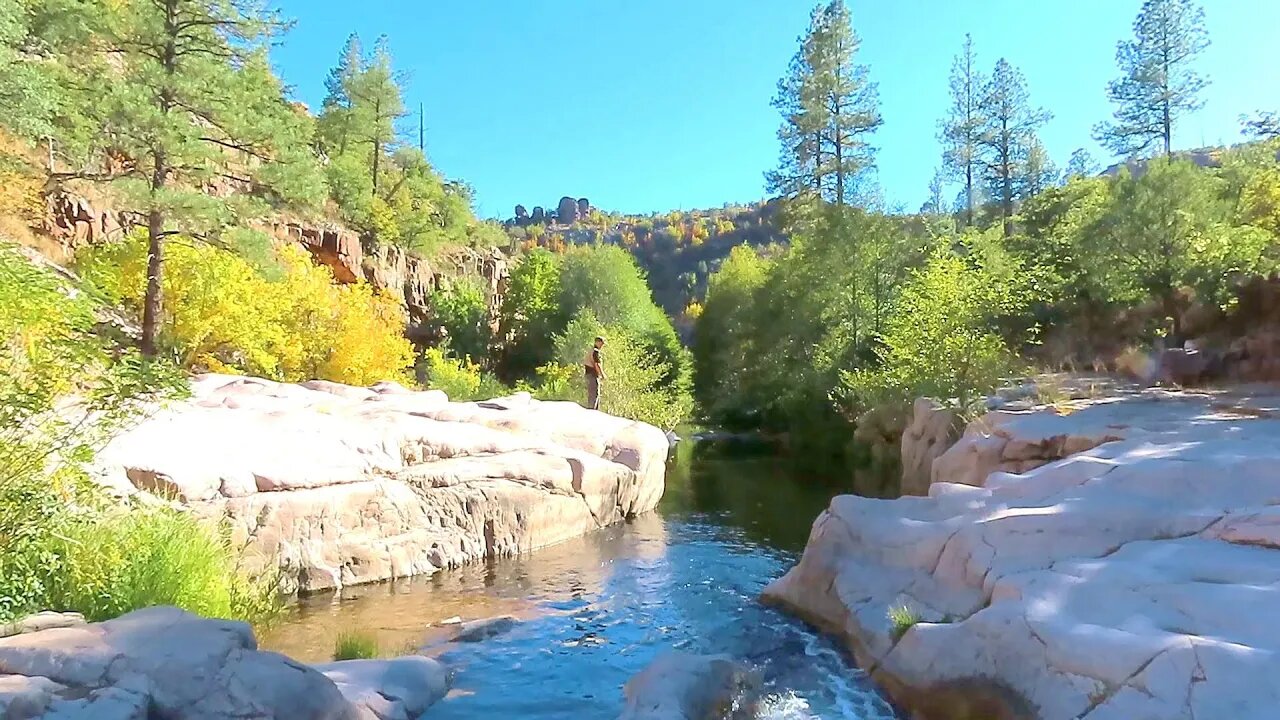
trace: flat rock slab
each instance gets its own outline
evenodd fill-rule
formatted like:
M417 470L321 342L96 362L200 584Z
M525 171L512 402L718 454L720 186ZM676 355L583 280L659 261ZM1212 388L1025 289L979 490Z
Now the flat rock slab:
M176 608L156 607L137 611L108 622L45 630L0 639L0 708L8 718L143 720L154 716L187 720L228 720L244 718L295 718L299 720L355 720L359 716L334 683L319 672L276 653L258 651L252 631L244 623L204 619Z
M1009 697L1000 716L1052 720L1190 720L1194 718L1273 719L1280 704L1280 631L1270 618L1280 606L1280 433L1275 394L1199 394L1152 391L1071 403L1067 408L996 412L970 425L958 443L935 462L929 497L887 501L838 496L816 522L801 563L765 590L765 597L845 637L863 667L868 668L903 705L919 710L940 705L930 698L962 686L979 695ZM905 608L913 623L891 622L890 608ZM1008 464L1032 462L1023 472Z
M559 542L655 508L663 493L668 437L658 428L589 410L569 402L539 402L524 394L477 403L452 403L441 391L413 391L390 382L362 388L318 381L295 385L239 376L201 375L193 379L190 399L152 410L141 423L112 440L95 461L94 477L122 494L145 493L178 500L198 513L228 520L235 540L248 546L260 566L278 565L287 589L318 590L431 572L482 558L508 555Z

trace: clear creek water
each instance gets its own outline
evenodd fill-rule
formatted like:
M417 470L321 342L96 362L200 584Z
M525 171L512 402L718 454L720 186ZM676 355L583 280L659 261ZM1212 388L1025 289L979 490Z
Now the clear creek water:
M667 491L659 511L582 538L521 557L488 562L413 580L348 589L343 595L302 598L282 624L263 637L263 646L312 662L328 660L338 633L351 628L376 633L385 655L422 647L456 669L453 691L426 714L432 720L563 719L616 718L623 706L622 686L665 649L729 654L759 668L767 687L759 718L893 719L892 710L833 642L796 620L758 603L759 591L798 560L811 524L832 494L849 489L795 476L786 463L766 456L734 457L702 451L690 443L681 443L669 469ZM520 619L511 629L476 643L440 644L451 632L448 619L473 620L505 615Z

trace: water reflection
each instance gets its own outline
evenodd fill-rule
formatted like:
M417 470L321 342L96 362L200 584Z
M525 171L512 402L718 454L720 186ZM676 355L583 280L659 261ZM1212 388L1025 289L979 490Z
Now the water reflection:
M304 599L286 623L265 637L263 645L309 661L325 660L340 629L358 628L376 631L383 648L391 652L440 642L451 632L440 623L455 616L465 620L512 614L522 622L482 642L436 645L431 652L458 669L454 692L429 712L429 718L611 718L621 710L621 686L660 652L671 648L732 655L759 666L769 686L768 718L889 718L887 706L846 663L835 646L799 623L758 604L757 598L765 584L795 562L813 519L833 494L846 488L790 477L780 461L767 457L737 458L698 451L683 443L670 468L667 494L658 513L523 557L476 565L415 580L349 590L342 596Z

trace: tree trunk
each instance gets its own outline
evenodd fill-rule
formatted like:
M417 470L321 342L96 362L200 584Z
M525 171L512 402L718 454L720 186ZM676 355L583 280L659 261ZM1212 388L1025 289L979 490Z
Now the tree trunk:
M147 277L144 301L141 334L141 350L144 357L151 358L156 355L158 329L162 305L162 297L164 225L165 219L163 211L157 207L158 196L167 183L169 171L167 154L162 146L155 146L152 150L153 169L150 185L150 207L148 213L148 248ZM167 39L161 60L165 75L171 78L176 75L177 51L176 44L179 31L177 24L177 0L168 0L165 4L165 31ZM167 116L174 104L172 87L164 86L158 97L158 107L163 117Z
M162 304L163 243L163 213L153 207L148 214L148 253L147 276L141 333L141 350L144 356L150 358L155 356L157 348L156 342L157 332Z
M972 161L968 161L965 168L966 184L966 227L972 227L974 220L973 181L973 172Z

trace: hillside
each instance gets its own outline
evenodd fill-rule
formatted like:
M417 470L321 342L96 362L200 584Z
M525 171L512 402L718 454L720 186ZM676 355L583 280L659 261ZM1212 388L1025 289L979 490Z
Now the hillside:
M766 252L784 245L789 241L780 219L781 204L775 200L742 205L726 204L723 208L634 215L606 212L590 206L586 198L567 204L562 202L555 213L546 213L536 206L532 214L523 213L524 206L517 206L516 215L504 224L513 244L524 249L541 246L558 253L573 245L602 244L622 247L631 253L646 273L656 301L669 315L679 320L692 303L700 303L705 294L708 277L715 272L733 247L745 244Z

